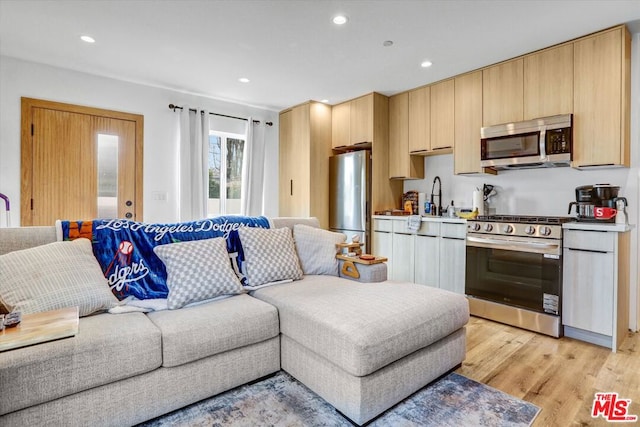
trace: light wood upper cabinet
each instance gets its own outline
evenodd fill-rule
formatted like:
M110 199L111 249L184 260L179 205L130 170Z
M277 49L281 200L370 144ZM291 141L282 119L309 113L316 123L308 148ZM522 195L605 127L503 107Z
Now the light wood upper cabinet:
M628 167L630 163L630 73L631 39L626 27L622 26L611 30L578 40L574 44L574 151L572 167L608 166L623 165Z
M351 102L344 102L346 103L339 104L332 107L332 148L341 147L351 145L350 134L350 118Z
M480 165L480 129L482 125L482 71L475 71L455 78L455 105L454 124L455 128L454 169L454 174L462 174L483 173L483 170Z
M518 121L523 121L523 58L513 60L483 69L483 126L487 126Z
M430 134L431 150L450 148L454 147L454 79L450 79L435 84L431 86L430 129Z
M350 102L350 138L352 144L356 144L373 141L374 116L373 113L373 93L359 98L357 98Z
M389 177L392 179L408 179L413 178L418 179L424 177L424 159L420 157L409 156L409 94L405 92L389 98Z
M430 141L431 135L430 127L431 115L430 111L431 105L430 97L431 89L428 85L408 92L409 114L408 130L409 144L409 152L414 153L425 152L431 150L431 145Z
M279 186L279 216L288 216L304 217L313 216L317 217L322 228L328 228L329 158L331 154L331 107L318 102L307 102L280 113Z
M534 119L554 115L571 113L573 109L573 43L564 45L529 55L524 58L524 120Z

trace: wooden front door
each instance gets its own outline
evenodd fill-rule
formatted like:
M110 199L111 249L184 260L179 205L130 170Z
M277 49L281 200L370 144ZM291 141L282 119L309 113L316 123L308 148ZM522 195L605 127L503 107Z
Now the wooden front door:
M26 98L22 98L21 189L21 226L53 225L56 219L77 220L88 220L96 218L125 218L134 220L142 218L142 136L143 116Z

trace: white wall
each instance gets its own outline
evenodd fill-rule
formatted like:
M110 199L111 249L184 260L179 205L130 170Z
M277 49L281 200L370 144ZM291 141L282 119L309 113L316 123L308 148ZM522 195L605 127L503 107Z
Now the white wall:
M0 60L0 193L6 194L11 200L11 226L18 226L20 215L20 114L21 96L140 114L144 116L144 207L143 222L177 222L177 153L176 138L178 114L168 109L168 104L188 105L218 113L241 117L251 116L262 122L271 121L275 126L265 128L265 139L267 162L265 182L269 193L265 195L265 216L276 216L278 212L278 114L275 112L154 87L146 86L62 69L2 56ZM154 192L168 193L168 201L157 201L152 197ZM0 227L5 225L4 217L0 217ZM4 206L0 206L0 213L4 214Z
M473 190L477 188L482 189L483 183L495 185L498 193L490 207L495 208L497 214L537 215L546 216L567 216L568 203L575 200L575 186L603 183L620 186L620 195L628 199L629 206L627 211L630 223L635 225L631 236L630 328L637 331L640 327L640 267L638 245L640 234L640 146L640 33L633 35L632 54L631 127L631 168L593 170L585 171L568 168L522 170L500 172L496 175L473 175L457 176L453 174L453 155L434 156L425 158L425 179L404 181L404 191L414 190L426 193L428 200L431 193L434 177L439 176L442 182L443 208L447 207L453 199L456 207L471 207Z

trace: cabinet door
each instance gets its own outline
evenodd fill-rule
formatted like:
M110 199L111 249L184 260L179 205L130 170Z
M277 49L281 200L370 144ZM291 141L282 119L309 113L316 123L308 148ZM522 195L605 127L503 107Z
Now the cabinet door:
M440 242L440 275L439 280L440 288L461 294L465 294L466 244L465 239L441 237Z
M431 119L430 112L430 87L426 86L409 92L408 98L409 106L409 123L408 127L409 147L409 153L415 153L428 151L431 149L430 140L430 123Z
M517 59L493 66L483 70L483 126L514 122L523 120L523 58Z
M627 120L626 83L625 75L628 66L624 62L623 44L625 36L622 27L612 31L579 40L574 43L574 119L573 166L629 165L626 134L629 124Z
M424 159L421 157L414 157L410 156L408 143L408 125L409 109L408 98L409 94L405 92L389 98L389 178L394 179L417 178L423 178L424 174Z
M610 252L603 252L585 251L577 249L565 248L563 252L563 298L562 321L564 325L609 336L613 336L614 282L614 254Z
M391 275L391 280L400 281L414 282L414 234L408 234L392 233L392 243L393 261L390 267Z
M439 287L439 257L440 259L439 238L436 236L416 235L414 248L415 266L415 283L426 285L434 287Z
M455 128L454 169L454 174L462 174L481 173L482 169L480 165L480 129L482 125L482 71L478 71L455 78L455 103L454 124Z
M431 102L430 115L431 119L430 126L430 135L431 149L434 150L454 147L454 80L450 79L431 86Z
M373 94L358 98L350 102L350 134L351 144L355 144L373 141Z
M391 232L377 231L373 231L373 248L371 249L371 253L381 257L386 257L388 260L388 271L391 272L391 265L393 258Z
M292 156L292 147L293 137L292 118L293 114L292 109L284 112L280 113L279 120L279 216L292 216L291 205L293 178L291 174Z
M310 216L310 184L311 180L310 171L310 106L308 103L295 107L292 111L292 133L293 137L291 146L289 147L290 157L288 166L292 182L290 189L291 196L290 203L290 213L294 216L305 217ZM299 167L302 165L306 165L306 167Z
M525 120L561 114L567 114L573 112L573 44L567 44L524 57L524 116Z
M350 101L345 103L339 104L332 107L332 148L341 147L350 145L350 113L351 105Z

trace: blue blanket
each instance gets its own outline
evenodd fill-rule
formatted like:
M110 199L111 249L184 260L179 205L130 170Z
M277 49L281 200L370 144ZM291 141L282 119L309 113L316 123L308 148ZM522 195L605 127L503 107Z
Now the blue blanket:
M246 281L243 271L244 255L237 230L241 227L253 227L270 228L269 220L265 217L222 216L214 218L190 222L166 224L150 224L119 219L80 221L61 221L63 240L72 240L79 237L87 237L92 241L93 251L114 294L121 300L131 296L140 299L166 298L168 294L166 269L162 261L154 254L153 247L163 244L220 237L225 237L232 265L244 286Z

